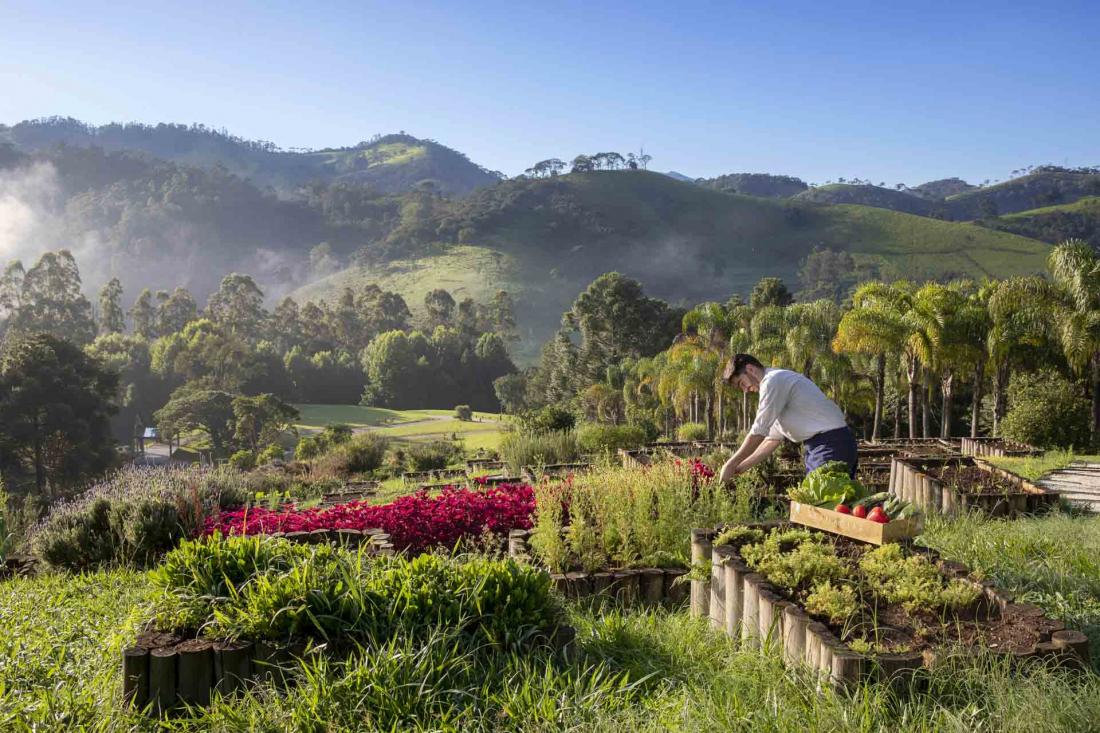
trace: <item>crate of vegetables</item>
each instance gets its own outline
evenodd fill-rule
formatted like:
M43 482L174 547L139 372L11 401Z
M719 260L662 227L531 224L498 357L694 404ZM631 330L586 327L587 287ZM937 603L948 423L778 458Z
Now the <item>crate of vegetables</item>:
M846 463L832 462L812 471L803 481L788 492L791 500L790 521L860 541L878 545L886 543L907 541L920 533L922 525L920 515L915 506L885 492L874 493L857 480L849 477Z

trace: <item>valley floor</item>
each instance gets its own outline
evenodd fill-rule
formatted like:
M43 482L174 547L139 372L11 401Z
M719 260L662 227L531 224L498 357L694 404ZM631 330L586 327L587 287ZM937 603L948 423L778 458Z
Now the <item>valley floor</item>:
M1100 729L1100 677L1040 669L1014 674L992 663L974 668L945 669L929 674L921 688L896 693L883 685L864 685L850 694L816 690L803 674L785 669L779 659L740 649L684 612L636 612L575 607L570 610L578 630L579 653L568 661L539 648L524 656L465 649L442 634L420 644L392 640L343 665L316 664L301 670L298 684L281 693L261 687L243 699L217 701L210 709L171 721L172 730L338 730L709 731L1080 731ZM47 574L0 584L0 730L152 730L153 722L120 709L119 655L128 627L149 591L143 574L127 569L77 575ZM1100 518L1059 515L1013 522L973 520L933 523L926 535L927 542L1091 635L1094 660L1100 658Z

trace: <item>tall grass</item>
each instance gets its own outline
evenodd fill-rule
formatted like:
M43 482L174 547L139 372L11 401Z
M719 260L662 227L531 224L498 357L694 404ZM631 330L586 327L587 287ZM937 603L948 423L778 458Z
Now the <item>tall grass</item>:
M692 463L666 460L643 469L611 467L576 475L571 481L544 481L536 485L536 520L530 543L538 559L552 570L561 571L578 567L588 570L617 567L686 565L690 557L689 536L691 528L711 526L724 522L747 520L751 514L748 494L732 495L712 478L700 475Z
M1049 614L1083 630L1091 638L1093 659L1100 661L1100 518L1059 514L1013 521L995 520L974 515L948 521L930 517L921 541L951 559L962 562L1016 596L1018 600L1033 603L1045 609Z
M535 432L516 431L505 435L501 442L500 456L514 476L525 467L575 462L580 458L580 448L575 434L570 431L557 431Z
M901 733L957 732L1064 733L1095 730L1100 716L1100 680L1041 668L1014 673L995 663L940 669L921 678L922 685L898 692L879 684L864 684L849 694L821 688L802 672L786 669L777 657L746 650L683 613L645 612L596 614L578 608L571 619L578 629L577 653L567 660L543 646L521 653L467 647L445 629L420 638L398 637L365 646L343 661L319 659L296 669L295 684L280 692L263 685L238 698L216 699L208 709L190 711L164 725L180 731L598 731L645 733L650 731L839 732L897 731ZM80 576L52 575L0 584L0 622L7 631L0 639L0 730L99 731L153 730L155 723L120 706L119 651L126 619L149 591L141 574L118 570Z

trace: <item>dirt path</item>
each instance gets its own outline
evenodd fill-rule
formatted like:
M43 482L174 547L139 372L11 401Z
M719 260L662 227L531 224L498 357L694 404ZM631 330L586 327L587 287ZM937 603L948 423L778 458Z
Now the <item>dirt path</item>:
M1100 463L1075 462L1062 469L1050 473L1038 481L1039 485L1058 492L1066 499L1078 507L1094 512L1100 512Z

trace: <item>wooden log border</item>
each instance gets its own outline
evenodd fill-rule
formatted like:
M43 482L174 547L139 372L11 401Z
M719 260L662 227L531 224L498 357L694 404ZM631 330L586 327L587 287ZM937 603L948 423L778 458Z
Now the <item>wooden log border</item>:
M563 595L572 599L613 599L623 605L649 607L679 607L687 601L690 590L688 584L678 580L689 572L682 568L633 568L617 570L613 569L591 572L550 573L554 587ZM531 559L528 543L532 530L511 530L508 537L508 552L510 557L528 563Z
M1032 446L1025 444L994 437L984 437L968 438L964 437L960 439L962 454L967 456L1014 457L1024 457L1040 455L1042 451Z
M276 645L264 642L236 641L219 642L201 639L180 640L174 637L167 645L151 649L138 646L125 647L121 652L122 690L122 704L132 709L147 710L153 715L168 716L181 709L185 705L208 706L216 693L227 696L242 692L258 683L271 683L284 687L290 680L291 669L296 662L311 655L325 653L324 647L309 647L301 642L289 645ZM572 654L576 631L574 627L562 624L549 633L548 641L559 653Z
M713 540L725 527L712 530L692 529L692 549L699 548L700 558L710 560L712 567L722 567L722 623L715 624L713 607L691 606L691 616L709 619L713 627L725 633L747 648L760 649L781 654L787 666L808 668L836 687L846 688L868 679L905 683L917 669L934 664L943 655L934 649L925 652L867 655L857 653L835 636L825 624L813 620L803 608L784 599L780 591L750 569L736 550L729 546L712 547ZM1080 631L1064 629L1063 625L1046 617L1041 609L1030 604L1016 604L1010 595L998 589L991 582L974 580L968 568L960 563L942 560L933 549L913 546L912 551L924 554L937 563L947 577L964 579L981 587L986 600L978 605L980 614L998 614L1011 608L1014 615L1043 620L1038 641L1032 649L1011 654L1016 659L1039 659L1047 663L1089 669L1090 665L1088 638ZM744 525L764 529L784 526L784 522L764 522ZM711 581L692 581L693 586L710 585L719 574L712 570ZM712 585L708 590L708 600L715 598ZM710 553L703 557L703 547Z
M990 516L1014 518L1022 515L1040 513L1056 507L1060 500L1059 494L1043 488L1021 477L970 456L948 457L899 457L892 460L888 491L904 501L911 502L927 514L936 513L951 516L966 510L976 510ZM925 469L930 466L942 466L956 464L975 466L1016 484L1020 490L1003 494L976 495L963 493L944 485L926 473Z

